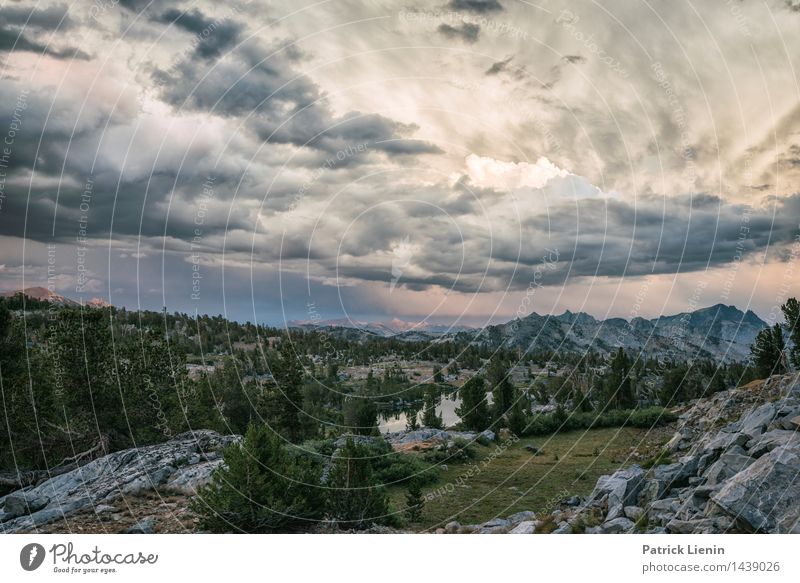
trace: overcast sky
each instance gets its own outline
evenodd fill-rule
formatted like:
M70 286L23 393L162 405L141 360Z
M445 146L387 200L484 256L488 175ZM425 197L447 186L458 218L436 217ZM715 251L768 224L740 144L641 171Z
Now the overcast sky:
M0 2L0 141L0 289L44 285L75 298L102 297L118 305L227 314L231 318L271 323L322 318L481 323L537 312L586 311L596 316L655 316L723 302L769 317L788 294L800 293L796 253L800 219L800 2L793 0L692 2L649 0L586 2L502 0L403 1L375 0L240 0L232 3L102 0L67 3Z

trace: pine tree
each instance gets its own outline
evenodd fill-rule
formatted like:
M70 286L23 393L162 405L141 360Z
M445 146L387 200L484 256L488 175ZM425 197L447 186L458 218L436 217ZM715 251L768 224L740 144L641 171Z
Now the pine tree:
M249 427L242 443L230 446L224 453L224 463L214 473L211 483L199 489L197 498L191 504L193 511L199 516L199 528L213 532L282 533L303 530L323 518L324 498L322 489L318 486L321 472L319 466L307 458L287 453L283 440L265 425Z
M790 359L792 364L796 367L800 367L800 301L793 297L788 299L786 303L781 307L786 320L786 325L788 329L789 337L793 344L790 350Z
M350 432L360 435L373 435L377 434L377 406L374 399L367 396L359 395L353 395L348 398L344 405L344 418L345 424Z
M467 429L474 431L482 431L488 428L491 422L486 397L486 393L485 382L482 376L476 375L471 378L461 387L460 392L462 401L461 405L457 408L456 413L460 416L463 426Z
M408 521L414 523L420 520L425 501L422 492L420 481L413 477L409 482L406 497L406 509L405 511Z
M424 410L423 408L422 425L426 427L438 429L443 429L443 421L441 415L437 414L436 409L436 400L437 396L435 386L429 386L425 393Z
M509 378L508 370L506 364L498 357L492 359L489 365L487 373L489 383L492 390L493 398L493 405L492 414L495 421L501 420L513 403L514 397L514 387Z
M418 415L419 411L416 409L411 409L406 412L406 429L409 431L416 431L419 427L418 419Z
M619 348L615 354L610 364L610 373L605 383L605 387L609 394L607 400L611 408L618 409L633 409L636 405L636 397L631 378L631 365L630 360L622 348Z
M374 523L379 524L387 522L388 512L388 499L382 487L377 484L372 472L368 449L349 438L334 459L328 483L328 514L345 528L363 529Z
M527 411L530 410L527 397L523 395L518 394L508 414L508 427L515 435L520 436L524 434L528 424L528 416Z
M281 342L280 359L275 368L274 376L277 387L276 402L276 421L277 429L290 441L296 443L302 440L304 436L301 414L302 408L302 397L303 369L289 337Z
M433 369L433 382L437 384L442 384L444 381L440 366L434 366Z
M783 351L785 347L782 332L780 325L776 323L774 327L765 329L759 332L751 349L752 360L758 375L762 378L766 378L774 374L782 374L785 370L783 359Z

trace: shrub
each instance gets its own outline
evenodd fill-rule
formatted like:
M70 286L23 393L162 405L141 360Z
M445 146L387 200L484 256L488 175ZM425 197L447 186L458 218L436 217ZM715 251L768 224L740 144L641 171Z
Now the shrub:
M306 457L288 455L282 440L266 426L250 426L242 443L232 445L224 451L224 464L215 471L209 484L199 489L198 496L192 503L192 508L198 516L200 529L214 532L240 531L250 533L297 532L323 517L324 505L323 490L318 486L321 467Z
M547 435L555 433L582 429L630 426L644 428L649 428L677 420L677 415L666 409L659 407L650 407L645 409L627 410L612 410L601 413L595 412L574 412L567 415L562 410L549 414L539 414L532 416L525 429L524 435Z
M418 481L420 485L432 484L438 480L438 470L418 457L411 455L393 452L382 458L378 458L373 461L373 469L378 482L385 485L391 485L405 483L411 479Z
M429 450L423 454L424 460L431 463L450 462L450 463L465 462L470 460L476 457L477 453L473 445L469 442L461 438L457 438L450 444L445 444L439 448Z

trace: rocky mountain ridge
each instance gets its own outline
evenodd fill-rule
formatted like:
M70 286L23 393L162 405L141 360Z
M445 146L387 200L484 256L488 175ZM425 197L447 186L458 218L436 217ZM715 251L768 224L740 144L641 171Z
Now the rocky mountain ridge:
M734 306L718 305L678 314L648 319L637 317L629 321L621 318L599 320L588 314L567 312L557 316L543 316L535 313L521 319L487 329L479 340L493 344L502 343L513 347L578 352L592 350L607 354L620 347L652 356L686 359L709 358L720 361L742 361L748 359L756 334L768 325L752 311L743 312Z

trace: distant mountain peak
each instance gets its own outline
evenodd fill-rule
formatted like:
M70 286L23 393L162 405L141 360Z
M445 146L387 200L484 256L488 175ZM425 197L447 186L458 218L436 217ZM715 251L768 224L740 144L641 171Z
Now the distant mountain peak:
M288 327L313 328L327 327L356 329L365 332L381 336L393 336L407 333L416 332L437 335L453 332L453 333L473 329L471 326L435 324L423 321L419 322L409 322L395 317L387 321L375 321L371 322L359 321L347 318L324 320L296 320L287 322Z
M76 307L81 305L81 303L57 293L43 286L33 286L22 289L4 292L0 294L0 297L5 297L10 298L22 293L26 297L33 300L48 302L58 305ZM102 298L92 298L83 304L88 307L104 308L113 306L109 302Z

